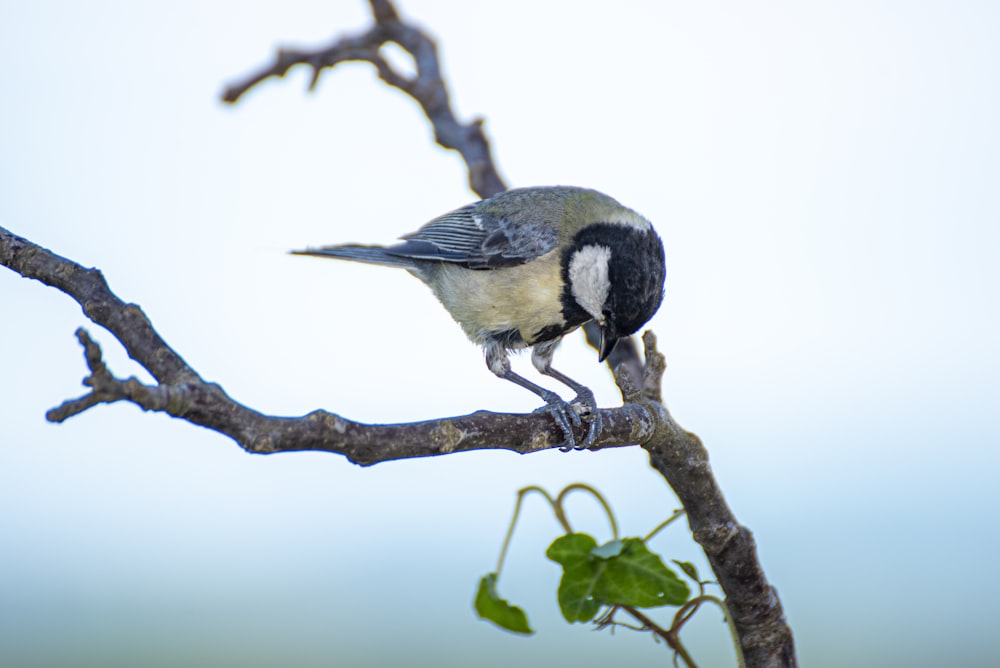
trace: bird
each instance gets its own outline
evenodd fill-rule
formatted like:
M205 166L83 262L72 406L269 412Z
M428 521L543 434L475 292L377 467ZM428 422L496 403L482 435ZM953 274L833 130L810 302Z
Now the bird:
M341 259L405 269L428 286L472 342L482 347L489 370L498 377L525 388L546 401L538 411L550 413L564 438L562 451L589 449L600 435L604 425L592 390L552 367L553 356L564 335L593 320L602 332L597 361L605 362L619 339L633 334L651 319L663 301L666 269L663 242L647 219L597 190L570 186L537 186L507 190L447 213L400 237L401 243L387 246L348 244L294 249L291 254ZM572 402L512 371L509 354L529 348L534 369L577 392ZM574 431L582 426L581 413L589 423L586 436L579 440Z

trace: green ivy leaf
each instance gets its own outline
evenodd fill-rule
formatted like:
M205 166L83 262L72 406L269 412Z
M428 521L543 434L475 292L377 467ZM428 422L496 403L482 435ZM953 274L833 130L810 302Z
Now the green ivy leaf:
M546 553L550 559L562 565L564 570L558 593L559 604L564 617L570 622L591 620L602 605L623 605L637 607L652 607L683 604L691 594L688 585L664 564L658 555L649 551L640 538L626 538L598 548L595 540L587 534L566 534L552 543Z
M701 582L696 567L690 562L684 562L676 560L672 560L689 578L696 582Z
M492 572L481 578L474 603L475 609L480 618L487 619L502 628L516 633L528 635L535 633L530 627L525 613L520 607L510 605L506 600L500 598L496 591L496 585L497 575Z
M605 568L602 561L592 556L591 552L597 545L593 538L585 534L567 534L555 540L545 552L548 558L562 565L564 570L558 589L558 600L563 617L570 623L591 621L603 603L594 596L593 589L600 572Z
M680 605L688 600L690 593L689 586L664 564L659 556L649 550L640 538L625 538L621 554L606 561L607 566L595 588L596 593L606 604L639 607L654 607L666 605Z
M546 551L546 557L564 566L570 565L580 561L585 561L589 559L591 552L597 545L596 540L587 534L571 533L557 538Z

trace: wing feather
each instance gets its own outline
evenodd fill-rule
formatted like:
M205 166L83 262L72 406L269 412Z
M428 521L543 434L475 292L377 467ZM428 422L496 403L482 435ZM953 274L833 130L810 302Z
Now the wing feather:
M434 219L416 231L403 236L404 242L386 249L388 253L402 257L456 263L473 269L488 269L523 264L552 250L557 244L557 231L549 221L534 222L519 220L515 221L483 212L480 202L459 209Z

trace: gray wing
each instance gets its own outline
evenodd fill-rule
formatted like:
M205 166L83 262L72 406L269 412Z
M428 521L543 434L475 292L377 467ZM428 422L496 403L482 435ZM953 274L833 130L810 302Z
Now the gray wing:
M483 211L482 202L467 206L434 219L415 232L403 236L404 242L386 249L388 254L408 258L453 263L474 269L489 269L523 264L552 250L557 245L557 230L552 221L542 219L535 221L492 215Z

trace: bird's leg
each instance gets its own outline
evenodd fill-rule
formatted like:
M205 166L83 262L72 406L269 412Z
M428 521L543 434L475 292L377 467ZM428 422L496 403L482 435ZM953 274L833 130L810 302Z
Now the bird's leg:
M514 383L532 392L542 398L547 405L537 410L549 412L564 435L566 440L562 452L580 448L577 444L574 432L574 427L579 427L581 423L580 416L574 408L557 394L534 383L512 371L506 350L499 346L487 346L486 351L486 361L491 371L499 377Z
M597 439L603 428L603 422L593 392L585 386L553 368L551 364L553 354L560 341L558 340L541 344L534 347L532 357L533 364L539 372L555 379L574 390L578 394L572 403L578 404L585 408L589 416L590 423L587 435L583 442L573 448L578 450L588 449ZM576 410L572 410L575 415Z

